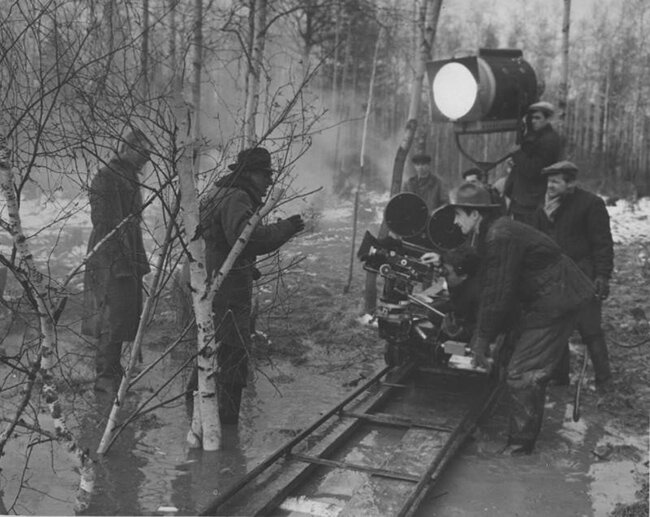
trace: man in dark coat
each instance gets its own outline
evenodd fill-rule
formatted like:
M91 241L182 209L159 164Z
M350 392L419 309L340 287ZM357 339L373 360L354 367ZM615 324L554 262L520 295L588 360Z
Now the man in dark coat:
M220 417L223 424L235 424L238 420L242 389L246 385L251 328L250 324L252 287L257 271L254 266L257 256L275 251L297 233L304 229L304 222L299 214L272 224L256 226L246 246L225 278L213 301L214 322L218 344L217 360L219 367L217 380L219 396ZM251 216L261 206L268 189L273 183L273 171L269 152L265 148L257 147L240 152L236 163L228 166L233 172L217 181L210 191L202 197L200 210L201 226L206 245L206 264L208 274L212 276L218 272Z
M92 229L88 245L88 254L104 238L112 234L87 261L84 279L84 318L82 324L82 333L97 338L97 350L95 364L96 373L95 390L112 393L117 390L123 372L120 361L123 341L133 341L139 323L142 306L142 277L150 271L140 228L142 204L138 175L150 157L150 145L145 136L139 129L125 136L116 156L97 172L89 189Z
M515 220L531 224L533 219L535 210L543 204L546 187L546 180L541 174L541 169L560 160L562 149L561 138L553 128L550 122L554 112L554 106L547 102L538 102L531 105L527 110L526 123L528 129L519 148L508 161L511 169L505 185L505 194L510 200L509 209L510 213Z
M427 154L415 154L412 159L416 174L410 178L404 183L402 191L416 194L424 200L430 213L448 202L448 194L442 179L431 170L431 156Z
M510 416L508 447L513 447L512 454L529 454L533 449L542 424L546 386L561 357L562 348L573 329L578 310L594 296L593 285L572 260L562 253L557 244L546 235L526 225L499 214L499 205L492 202L489 192L483 187L474 183L464 183L454 193L451 204L455 210L455 222L477 250L482 263L479 275L481 287L477 323L471 342L475 364L489 368L490 364L486 356L490 345L500 333L510 332L512 355L507 368L507 383L509 396ZM511 322L513 313L518 315L515 323Z
M588 351L594 368L596 386L599 392L609 392L612 387L611 373L605 336L602 327L602 303L609 295L609 282L613 269L613 242L611 234L609 216L604 202L600 197L577 186L578 167L570 161L562 161L543 169L542 173L547 180L547 189L544 206L538 209L535 215L534 225L555 240L566 255L568 255L594 283L596 288L596 296L581 310L577 323L577 328ZM570 359L568 344L564 348L563 358L556 379L558 384L569 384Z

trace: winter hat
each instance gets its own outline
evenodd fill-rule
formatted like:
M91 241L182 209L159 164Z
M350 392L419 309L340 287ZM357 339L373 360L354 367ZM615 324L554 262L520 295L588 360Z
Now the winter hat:
M260 171L273 172L270 153L265 148L259 147L245 149L238 153L237 160L236 162L227 166L231 170Z

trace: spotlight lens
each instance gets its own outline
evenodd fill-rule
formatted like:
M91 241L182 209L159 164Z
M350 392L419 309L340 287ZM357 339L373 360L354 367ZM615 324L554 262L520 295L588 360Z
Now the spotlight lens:
M441 67L433 81L433 95L435 104L442 114L447 117L452 121L457 120L467 114L471 109L475 103L478 91L478 86L476 81L469 69L459 63L448 63Z

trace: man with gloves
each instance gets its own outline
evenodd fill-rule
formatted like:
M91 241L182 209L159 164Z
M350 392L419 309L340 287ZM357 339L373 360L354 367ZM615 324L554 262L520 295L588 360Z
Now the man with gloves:
M595 284L596 294L580 313L577 322L577 328L590 356L594 368L596 388L600 393L606 393L612 390L612 379L605 336L602 327L602 301L609 296L609 282L613 269L613 242L611 234L609 216L604 202L600 197L577 186L578 167L570 161L561 161L542 169L542 175L548 180L544 206L538 209L535 215L534 226L554 239L566 255L568 255ZM567 344L564 349L563 357L555 378L557 384L564 385L569 384L569 350Z
M499 205L493 202L488 191L482 185L467 182L461 185L451 196L455 214L455 223L468 238L468 242L476 249L481 260L479 273L480 293L476 326L471 342L475 362L478 366L491 367L487 357L489 346L501 333L509 332L512 352L508 366L506 380L510 413L509 433L507 447L513 455L531 454L542 425L546 386L557 366L564 346L574 327L579 309L594 297L593 285L583 272L566 256L552 239L528 225L500 215ZM517 314L516 322L512 321L512 314Z
M275 251L293 236L305 228L301 215L294 215L286 219L267 225L258 224L253 231L248 242L224 280L212 303L214 323L216 332L218 372L217 383L221 423L226 424L237 424L242 391L247 379L251 326L252 287L258 273L255 267L256 256ZM218 272L251 216L261 206L269 188L273 182L273 172L270 153L264 148L256 147L239 152L236 163L227 166L232 172L218 180L212 188L202 197L200 205L201 229L206 245L206 265L208 274L212 276Z

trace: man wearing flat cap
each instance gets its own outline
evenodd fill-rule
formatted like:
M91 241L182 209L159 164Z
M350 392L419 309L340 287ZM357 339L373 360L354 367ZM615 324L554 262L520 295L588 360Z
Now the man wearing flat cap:
M551 124L551 119L554 113L554 107L550 102L541 101L530 105L527 111L526 122L527 131L520 146L508 160L511 169L505 185L504 193L510 199L509 212L515 220L531 224L536 209L543 204L546 187L546 180L541 174L542 169L560 160L562 149L562 140Z
M579 308L594 297L593 285L580 269L565 255L551 238L528 225L499 214L499 205L493 202L488 191L482 185L467 182L451 193L451 205L455 212L455 223L478 253L482 264L479 272L480 294L476 327L470 343L476 365L490 367L486 355L499 334L509 333L513 353L507 367L508 402L510 411L509 438L504 450L516 455L531 454L540 430L543 416L546 386L558 364L563 346L573 330Z
M583 342L587 348L594 368L596 388L601 393L606 393L612 390L612 378L604 332L602 328L602 303L609 295L609 282L613 269L613 242L611 234L609 216L604 202L600 197L577 186L578 167L570 161L561 161L543 169L541 174L548 180L544 206L538 209L535 215L534 226L553 238L561 248L595 284L596 295L580 312L576 325ZM565 385L569 383L569 349L567 344L564 348L562 360L555 379L558 384Z
M448 202L448 197L447 190L442 179L432 171L431 164L431 156L423 153L413 155L412 160L416 174L410 178L404 183L402 191L416 194L424 200L430 213Z
M219 367L217 382L221 424L237 424L242 392L247 380L251 328L250 324L253 277L259 274L255 268L256 257L276 250L305 227L301 215L293 216L268 225L257 224L244 249L225 278L212 303L216 339L220 342L217 351L217 360ZM273 183L273 171L270 153L265 148L255 147L239 152L236 163L227 166L231 172L217 181L214 186L200 199L200 221L202 233L206 244L206 261L207 273L211 276L218 272L252 215L262 204L269 188ZM195 390L198 378L195 372L187 388Z

